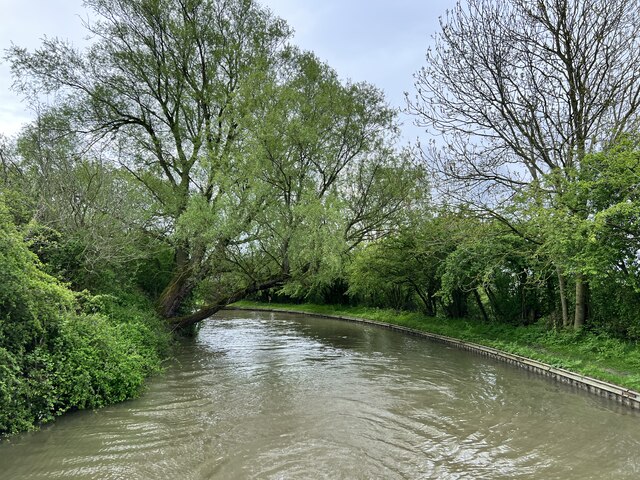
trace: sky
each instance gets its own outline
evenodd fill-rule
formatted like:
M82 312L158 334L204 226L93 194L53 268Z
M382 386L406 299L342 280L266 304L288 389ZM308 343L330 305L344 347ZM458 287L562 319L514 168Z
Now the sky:
M292 42L305 50L310 50L333 67L344 80L366 81L375 85L383 90L390 105L401 109L405 106L404 92L414 93L413 74L423 65L426 51L439 27L438 18L455 5L455 0L262 0L262 4L287 21L295 32ZM87 17L88 11L83 8L81 0L0 0L0 134L15 135L25 123L33 119L33 114L21 101L19 95L10 90L12 82L9 63L4 59L6 50L12 43L30 50L38 47L43 37L57 37L69 40L78 46L83 46L86 36L81 19ZM422 134L409 115L401 114L400 119L403 124L403 142L409 143Z

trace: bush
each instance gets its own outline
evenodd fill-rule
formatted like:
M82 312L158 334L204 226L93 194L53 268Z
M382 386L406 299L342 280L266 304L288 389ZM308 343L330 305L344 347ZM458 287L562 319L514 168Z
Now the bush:
M0 289L0 435L31 429L69 410L97 407L131 398L140 392L146 377L160 368L162 356L168 347L169 335L163 327L162 321L153 314L152 306L143 296L131 294L93 296L87 291L76 295L53 277L44 272L42 264L29 249L0 202L0 269L4 276Z

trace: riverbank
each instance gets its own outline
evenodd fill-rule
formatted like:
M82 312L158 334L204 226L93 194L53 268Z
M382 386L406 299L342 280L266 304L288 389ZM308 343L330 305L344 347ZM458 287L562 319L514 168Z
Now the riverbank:
M92 295L87 292L81 292L72 297L71 304L74 310L65 311L57 318L48 320L54 325L41 334L40 343L29 351L16 353L0 348L0 439L23 431L34 430L68 412L102 407L137 397L145 388L147 378L160 372L170 351L172 339L163 322L156 314L150 301L141 294L132 292L115 295Z
M278 310L289 310L315 314L353 317L395 325L476 344L523 357L580 375L611 383L625 389L640 391L640 345L585 331L575 332L553 331L540 324L524 327L487 323L466 319L452 319L426 316L415 312L397 312L392 310L350 306L304 304L300 305L288 304L267 304L258 302L242 301L235 304L231 307L252 308L266 308Z

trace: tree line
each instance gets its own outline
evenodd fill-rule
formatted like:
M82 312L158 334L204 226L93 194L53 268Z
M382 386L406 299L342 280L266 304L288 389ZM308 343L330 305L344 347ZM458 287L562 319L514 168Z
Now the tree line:
M514 284L530 284L536 278L547 285L564 327L579 329L600 316L603 323L637 323L638 236L638 108L640 100L640 54L637 35L640 24L640 6L634 1L569 0L509 1L471 0L460 4L441 21L441 30L427 54L427 65L416 74L416 93L408 105L423 126L442 133L442 141L422 147L422 154L434 176L434 184L452 204L468 208L479 219L489 219L523 242L533 254L521 267L501 268L522 279ZM484 300L495 307L487 290ZM494 250L504 248L499 242Z
M369 237L391 229L416 192L415 174L405 154L394 151L391 140L397 127L394 113L386 104L380 91L365 83L342 83L334 71L311 54L289 45L290 28L267 9L251 1L87 1L100 19L87 27L96 40L84 53L57 39L45 41L41 49L31 53L17 47L9 52L21 91L30 94L55 93L61 101L40 122L65 123L61 131L36 132L35 154L65 141L76 145L60 145L73 166L80 157L94 169L119 175L131 195L137 195L135 203L119 202L120 225L113 229L134 229L172 251L169 279L157 298L160 314L176 326L186 326L210 316L219 307L254 291L317 281L337 268L341 257ZM79 200L90 209L106 209L90 199ZM41 141L43 134L55 137Z

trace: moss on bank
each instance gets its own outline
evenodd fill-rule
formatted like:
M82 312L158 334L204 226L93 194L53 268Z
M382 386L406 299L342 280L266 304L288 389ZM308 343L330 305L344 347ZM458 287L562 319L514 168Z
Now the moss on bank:
M283 309L330 315L345 315L407 327L422 331L446 336L490 347L536 360L561 368L616 384L636 391L640 390L640 346L635 342L626 342L604 335L595 334L584 330L579 332L553 331L542 323L529 326L516 326L494 323L487 323L466 319L453 319L427 316L414 312L400 312L389 309L327 305L304 304L300 305L288 304L269 304L247 301L242 301L233 305L246 308L264 308Z

